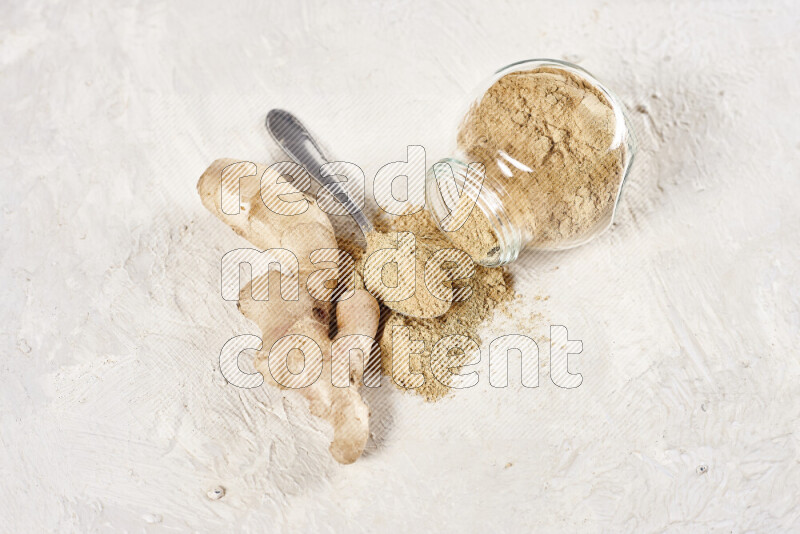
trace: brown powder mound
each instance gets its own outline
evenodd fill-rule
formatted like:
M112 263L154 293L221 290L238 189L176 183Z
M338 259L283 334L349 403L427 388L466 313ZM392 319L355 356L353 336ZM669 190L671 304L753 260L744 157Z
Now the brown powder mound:
M480 327L502 303L512 300L514 296L511 276L503 269L489 269L477 265L476 275L472 279L473 296L465 301L453 303L451 309L443 316L432 319L421 319L413 318L391 311L382 316L383 330L379 340L381 351L382 368L385 375L392 375L392 357L391 336L392 326L409 326L412 340L422 340L426 346L423 353L410 355L410 367L412 373L422 373L425 379L424 386L411 390L424 397L426 401L435 401L445 396L450 390L449 384L440 382L432 373L430 357L433 346L445 336L454 334L465 335L480 345L481 340L477 332Z
M384 232L412 232L419 238L434 241L441 239L442 233L436 223L430 216L427 210L424 209L412 214L401 216L396 216L388 220L384 219L375 222L375 226L376 230Z
M450 390L449 384L441 382L432 374L430 356L433 346L443 337L454 334L467 336L480 345L481 340L477 333L483 323L488 320L498 307L514 298L513 286L510 274L505 269L499 268L492 269L476 266L476 274L467 282L472 288L473 292L470 298L461 302L454 302L448 312L440 317L429 319L412 318L384 308L382 312L382 332L379 329L382 366L383 374L392 375L392 357L391 334L393 326L409 326L412 340L423 340L425 347L424 353L412 354L410 358L411 371L424 374L425 382L422 386L411 390L424 397L426 401L435 401L445 396ZM425 210L412 215L397 217L388 222L382 222L377 225L381 231L409 231L435 242L441 242L441 232ZM455 290L462 283L457 283ZM450 247L445 244L442 248Z
M448 311L451 306L450 302L436 297L428 290L425 280L425 273L426 263L437 250L451 247L441 235L437 236L432 235L418 236L412 231L415 235L416 259L414 269L415 287L413 295L401 300L389 300L378 291L372 294L391 309L405 315L420 318L428 318L439 317ZM398 268L397 263L389 263L379 270L381 266L376 264L365 270L364 275L365 280L375 280L380 278L388 288L398 287ZM390 232L371 232L366 236L367 244L366 258L379 249L397 248L397 231Z

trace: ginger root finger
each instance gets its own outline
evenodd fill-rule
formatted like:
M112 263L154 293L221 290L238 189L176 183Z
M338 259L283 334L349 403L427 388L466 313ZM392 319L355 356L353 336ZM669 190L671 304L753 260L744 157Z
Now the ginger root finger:
M338 331L337 338L345 335L356 334L368 336L374 338L377 331L380 312L378 302L367 290L361 289L356 289L352 297L337 304L336 314L338 326Z
M281 176L265 164L253 164L229 158L214 160L199 179L197 187L203 205L212 213L260 250L280 247L292 251L298 258L301 270L310 269L308 255L312 250L337 247L333 229L326 213L320 210L314 200L308 200L308 207L302 214L284 215L271 211L262 200L260 187L262 175L266 183L275 183ZM229 185L238 181L240 200L239 211L236 215L223 212L222 200L223 172L225 172L225 184ZM233 191L226 187L228 196ZM281 184L288 189L291 184ZM229 205L227 211L232 211Z
M328 422L333 428L334 435L329 450L336 461L343 464L352 463L361 456L369 436L369 410L357 390L357 384L345 388L335 387L331 381L331 341L327 338L328 326L310 317L304 317L299 320L289 329L288 334L298 334L313 339L318 345L322 353L322 371L318 379L308 386L300 388L292 388L309 401L309 409L311 414ZM273 376L271 372L299 365L302 358L298 357L297 351L290 351L287 356L282 349L270 352L266 346L255 358L255 367L264 377L265 381L284 387L293 379L285 373L281 376ZM309 365L309 357L305 356L305 365ZM286 357L286 363L277 360Z
M333 364L332 369L335 378L334 385L350 384L351 387L359 387L363 383L373 388L380 384L380 360L379 347L375 339L380 317L380 310L377 300L366 290L358 289L351 298L337 304L336 312L338 332L331 347ZM351 361L351 355L357 356Z
M249 320L257 325L261 332L263 347L268 351L272 344L285 334L291 333L291 327L300 319L306 317L314 317L323 324L328 325L332 307L329 302L315 300L301 287L298 294L299 300L295 301L286 301L281 298L277 288L278 273L270 272L271 296L269 300L260 301L252 298L251 289L252 285L261 283L262 277L250 282L240 290L238 305L239 311Z

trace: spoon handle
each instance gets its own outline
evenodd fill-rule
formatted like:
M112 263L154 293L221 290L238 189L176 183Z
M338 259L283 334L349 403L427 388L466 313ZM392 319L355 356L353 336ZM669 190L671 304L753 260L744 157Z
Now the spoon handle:
M311 177L341 203L346 212L352 217L364 235L374 230L373 225L360 208L356 205L343 187L341 183L337 181L335 175L326 177L320 172L320 168L328 162L321 149L308 131L296 117L287 111L278 109L273 109L268 112L266 119L266 128L275 141L290 157L294 161L304 167Z

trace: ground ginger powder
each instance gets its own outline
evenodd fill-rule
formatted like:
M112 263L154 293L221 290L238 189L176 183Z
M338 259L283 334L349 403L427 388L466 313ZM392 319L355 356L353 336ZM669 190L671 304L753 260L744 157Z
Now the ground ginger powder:
M427 401L432 402L446 396L450 389L450 383L441 382L434 376L431 366L431 349L443 337L453 334L465 335L480 345L481 340L477 332L481 326L504 303L511 301L515 297L511 275L503 268L490 269L478 265L474 276L469 280L454 283L454 291L463 283L472 287L472 295L464 301L453 302L449 310L441 316L430 319L411 317L382 306L381 323L378 342L381 350L381 365L383 373L392 377L392 326L409 326L412 340L424 341L425 350L419 354L412 354L410 358L411 373L422 373L425 379L424 385L410 390L420 395ZM413 232L419 241L433 243L439 248L452 248L451 244L444 240L441 232L426 211L421 211L416 214L398 217L376 224L377 229L382 233ZM456 355L455 367L459 367ZM401 388L410 386L400 383Z
M412 296L402 300L390 301L380 294L373 295L385 305L395 311L418 318L428 318L439 317L448 311L451 306L451 301L438 298L429 291L425 281L426 263L438 250L451 248L451 246L438 230L435 234L424 234L419 230L410 230L415 236L415 290ZM393 248L397 246L397 231L385 232L376 231L370 233L366 236L367 248L365 256L369 257L372 253L380 249ZM363 277L380 277L387 287L395 287L399 284L397 263L389 263L384 266L375 266L375 273L365 268Z
M603 92L587 81L569 71L553 67L541 67L536 69L510 73L497 80L469 110L458 131L458 146L468 162L483 162L486 172L485 187L493 187L502 192L503 207L529 240L529 246L547 249L567 248L581 243L609 224L624 175L625 146L617 136L619 128L613 107ZM476 206L462 229L447 234L452 243L472 255L476 260L492 256L492 250L497 238L487 237L487 230L495 227Z
M458 145L467 163L484 163L486 174L484 187L492 187L498 195L510 220L521 229L525 242L535 247L547 249L568 248L586 240L609 224L624 175L625 146L616 136L617 118L610 102L599 89L571 72L553 67L509 73L497 80L469 111L458 132ZM408 316L383 306L379 335L383 373L392 376L392 327L409 326L411 339L424 341L424 351L410 356L410 372L423 374L425 380L422 386L413 389L410 384L399 384L433 402L450 392L450 384L435 377L431 365L431 351L438 341L451 334L465 335L480 344L478 329L497 309L515 298L511 277L505 269L476 266L475 276L466 282L474 292L468 300L454 303L442 316L428 319ZM478 261L493 258L499 254L501 245L495 221L487 218L478 201L460 230L442 233L425 210L376 225L379 232L386 233L411 231L420 241L434 244L421 252L426 258L438 248L458 247ZM413 301L413 315L425 314L430 301L422 297ZM462 198L455 209L470 209L474 199ZM460 367L457 359L453 369Z

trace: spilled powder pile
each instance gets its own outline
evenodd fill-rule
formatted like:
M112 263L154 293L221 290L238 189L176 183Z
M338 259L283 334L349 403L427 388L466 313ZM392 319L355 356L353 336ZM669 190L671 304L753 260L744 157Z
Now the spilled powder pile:
M381 316L382 330L378 330L383 373L392 375L392 353L391 334L393 326L409 326L412 340L423 340L425 347L424 353L410 355L411 373L422 373L425 378L424 385L412 390L429 401L435 401L445 396L450 390L449 384L440 382L433 374L430 360L431 350L438 341L447 335L456 334L467 336L479 344L481 340L477 333L478 329L495 311L498 307L514 298L512 279L504 268L489 269L476 265L476 274L465 283L472 287L472 296L463 302L454 302L444 315L431 319L415 318L384 308ZM452 247L442 237L441 232L425 210L415 214L396 218L379 226L378 230L385 232L398 232L409 231L415 234L419 240L423 239L444 248Z
M413 296L402 300L391 301L379 291L375 292L371 286L370 289L375 297L392 310L419 318L427 318L438 317L449 311L452 302L438 298L430 293L425 282L425 271L426 263L436 251L452 247L440 233L423 236L423 232L410 230L415 236L416 259L414 268L415 288ZM378 264L365 268L363 276L365 280L381 278L386 287L392 288L398 286L398 264L393 262L385 265ZM367 244L366 258L378 250L398 247L396 231L384 232L375 231L370 233L366 236Z
M412 373L422 373L425 378L425 384L413 391L424 397L428 401L435 401L445 396L450 390L449 384L440 382L432 373L430 357L433 346L443 337L453 334L464 335L480 344L481 340L477 330L499 305L513 298L512 280L504 269L490 269L478 266L473 282L473 296L466 301L453 303L452 307L445 315L432 319L421 319L405 316L393 311L382 317L383 329L379 340L383 372L390 376L392 372L391 333L393 326L409 326L412 340L422 340L426 346L423 353L410 355L410 369Z
M624 176L625 147L616 136L618 129L612 104L598 88L570 72L559 68L543 67L537 69L510 73L497 80L473 106L465 117L458 134L458 145L469 161L485 163L487 184L499 184L503 203L511 218L522 227L532 246L551 249L563 248L579 244L610 223L616 198ZM491 225L482 213L476 208L469 217L477 220L448 235L452 242L475 257L491 251L491 238L474 238Z

